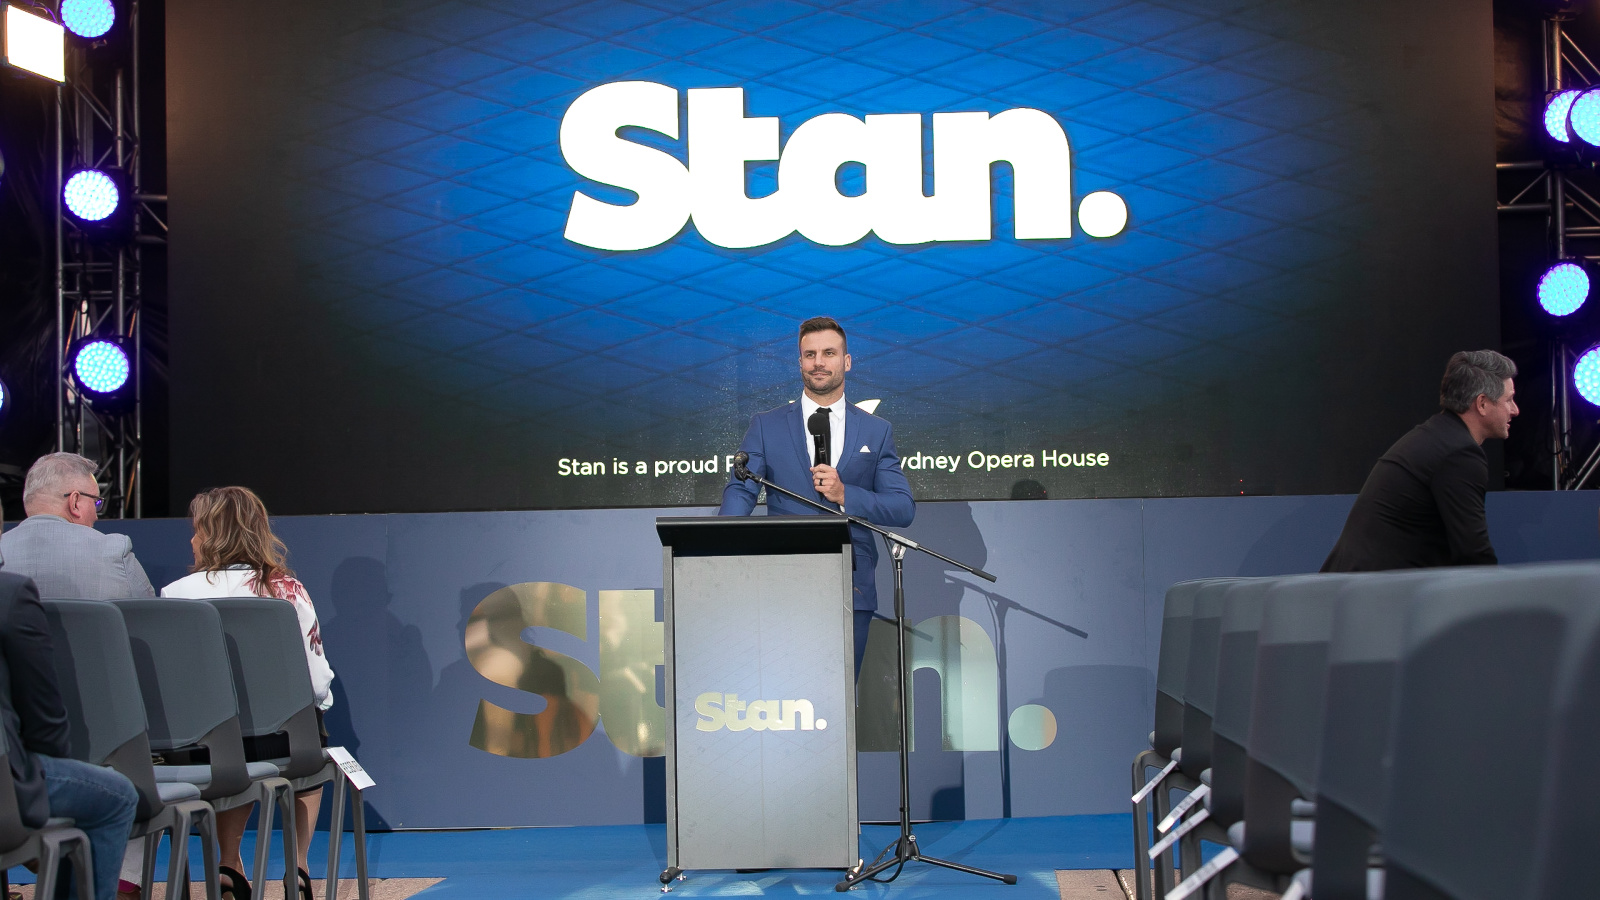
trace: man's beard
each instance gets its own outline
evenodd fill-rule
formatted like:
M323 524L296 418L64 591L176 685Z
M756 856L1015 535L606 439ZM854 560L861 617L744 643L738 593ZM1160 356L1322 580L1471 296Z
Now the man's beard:
M803 379L803 385L813 393L824 395L831 393L843 385L843 372L835 371L827 380L819 386L814 386L811 377L812 373L808 373Z

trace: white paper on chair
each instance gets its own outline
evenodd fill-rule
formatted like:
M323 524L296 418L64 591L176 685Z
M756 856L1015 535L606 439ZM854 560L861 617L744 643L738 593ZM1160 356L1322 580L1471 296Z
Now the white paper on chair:
M344 747L328 747L326 749L329 755L339 766L352 786L358 790L364 790L374 786L375 782L370 776Z
M1153 778L1142 787L1139 792L1132 796L1132 802L1136 804L1141 803L1155 788L1165 778L1178 767L1179 761L1175 760L1170 762Z
M1201 784L1180 802L1158 825L1158 831L1164 834L1168 831L1191 809L1204 800L1210 791L1210 785Z
M1201 809L1194 815L1184 820L1180 826L1167 833L1165 837L1148 851L1148 855L1151 860L1157 859L1170 848L1173 844L1209 818L1210 810L1206 809Z
M1199 889L1214 876L1240 858L1238 851L1231 847L1226 847L1203 866L1176 886L1166 895L1168 900L1183 900Z

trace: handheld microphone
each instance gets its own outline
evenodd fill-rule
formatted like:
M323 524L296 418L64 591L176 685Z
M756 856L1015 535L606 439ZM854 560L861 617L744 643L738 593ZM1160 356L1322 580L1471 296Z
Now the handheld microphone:
M808 430L813 437L814 445L814 465L831 465L830 442L831 432L828 413L820 407L808 420Z

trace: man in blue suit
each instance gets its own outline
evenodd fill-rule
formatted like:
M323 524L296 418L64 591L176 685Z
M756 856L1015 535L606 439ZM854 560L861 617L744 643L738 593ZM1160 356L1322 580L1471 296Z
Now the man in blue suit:
M803 393L801 399L755 415L739 449L749 455L749 471L789 490L885 527L903 527L912 523L916 507L895 450L890 423L844 402L844 379L851 366L844 329L830 317L816 317L801 323L799 341ZM860 672L870 622L877 608L875 571L878 555L876 536L865 528L852 525L855 667ZM719 515L749 515L755 507L759 486L733 477L725 488ZM813 417L826 417L831 459L819 460L807 425ZM770 515L819 514L816 510L783 495L767 495Z

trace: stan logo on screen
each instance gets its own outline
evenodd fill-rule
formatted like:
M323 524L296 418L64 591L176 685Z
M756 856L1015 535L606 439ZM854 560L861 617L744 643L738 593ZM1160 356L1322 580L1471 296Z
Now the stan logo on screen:
M905 245L958 241L985 241L991 239L992 162L1009 162L1013 171L1014 235L1020 240L1061 240L1074 236L1070 149L1066 133L1052 116L1038 109L1013 108L992 116L984 111L932 114L933 196L924 195L922 117L918 112L857 116L830 112L800 123L781 150L777 117L746 117L743 88L688 89L686 166L667 152L625 139L618 132L631 126L679 140L680 94L676 88L653 82L627 81L600 85L579 96L566 111L560 129L560 147L567 164L581 176L637 194L632 204L614 204L574 191L565 231L567 240L603 250L628 251L658 246L679 234L690 220L708 242L726 248L749 248L773 243L795 232L818 244L842 247L874 234L887 243ZM1128 209L1122 198L1110 191L1096 191L1080 199L1077 224L1091 237L1112 237L1127 227ZM756 199L746 193L746 163L777 161L777 191ZM864 166L866 190L855 197L839 192L838 169L851 162Z
M826 730L827 720L815 718L813 704L808 700L760 700L747 702L739 700L738 695L710 692L697 695L694 709L700 718L696 723L696 729L703 732L715 732L725 728L729 731L799 731Z

